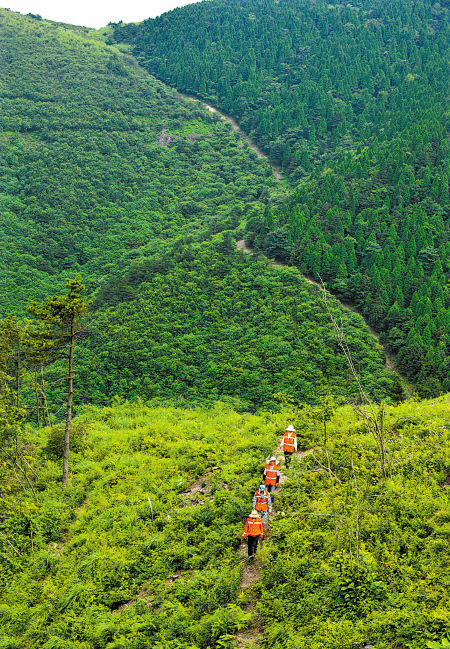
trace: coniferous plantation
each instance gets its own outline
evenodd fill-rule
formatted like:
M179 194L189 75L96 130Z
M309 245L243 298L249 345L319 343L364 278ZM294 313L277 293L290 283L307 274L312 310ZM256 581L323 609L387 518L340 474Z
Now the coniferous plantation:
M187 6L138 24L111 24L100 31L0 11L0 649L435 649L450 646L450 612L448 590L449 380L448 110L448 10L444 3L365 0L332 4L299 0L213 0ZM256 556L247 558L242 533L272 455L280 471ZM297 435L289 466L281 436L289 423Z
M360 0L351 4L286 0L274 3L268 0L216 0L179 9L139 25L116 25L115 38L132 44L134 52L152 73L175 87L205 98L236 117L241 125L284 170L295 190L281 209L270 209L247 222L247 243L276 258L297 265L301 271L316 279L320 276L337 296L356 305L382 337L389 350L398 355L398 366L423 395L434 395L450 386L448 358L449 320L446 281L450 251L448 240L448 115L445 98L448 93L448 9L442 4L424 0L417 2Z

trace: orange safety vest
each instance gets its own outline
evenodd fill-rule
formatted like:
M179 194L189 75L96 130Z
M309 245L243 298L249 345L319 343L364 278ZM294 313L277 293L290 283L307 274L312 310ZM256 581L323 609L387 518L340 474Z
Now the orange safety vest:
M278 472L278 468L277 464L273 465L270 464L270 463L266 465L265 482L266 485L276 485L276 481Z
M267 511L268 509L269 494L267 490L265 490L262 493L258 490L255 495L256 495L256 505L255 507L256 511Z
M244 537L250 536L255 537L263 535L263 527L261 519L253 517L249 517L246 522L244 532Z
M295 440L296 436L295 433L292 437L287 433L285 433L283 440L283 451L289 453L294 453L295 451Z

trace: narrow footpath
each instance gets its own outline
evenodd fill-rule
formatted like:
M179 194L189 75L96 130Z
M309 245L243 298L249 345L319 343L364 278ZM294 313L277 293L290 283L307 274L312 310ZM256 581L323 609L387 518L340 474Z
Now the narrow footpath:
M256 152L258 158L266 159L273 171L274 177L277 182L279 182L283 179L281 169L278 165L270 161L268 157L248 135L243 132L234 118L220 111L214 107L194 96L183 94L178 91L178 95L187 100L194 101L200 104L209 112L218 116L223 121L230 124L234 132L238 133L243 140L248 143L249 148Z
M234 132L238 132L242 139L248 143L249 148L255 151L258 157L266 159L272 168L275 179L279 183L283 178L281 168L277 165L270 161L268 157L248 135L243 132L234 118L226 114L195 96L183 94L178 91L178 95L189 101L194 101L200 104L209 112L217 115L222 120L230 124ZM413 392L413 388L406 378L401 375L396 368L394 358L388 351L380 340L380 334L369 325L362 314L351 304L338 300L344 309L348 310L361 316L370 331L384 351L386 360L385 367L390 371L397 373L400 377L407 393L411 396ZM253 251L246 246L244 240L241 240L236 243L238 249L247 254L252 254ZM321 285L309 277L304 276L305 281L321 290ZM282 267L286 265L279 262L270 260L270 265Z
M241 605L247 614L251 615L249 626L245 630L241 631L236 634L236 642L238 649L249 649L252 647L257 647L264 634L261 618L257 609L257 605L259 600L258 585L261 580L261 566L258 554L253 562L249 562L246 557L247 553L247 543L242 541L240 548L241 559L245 562L242 577L241 585L239 591L239 598L241 601ZM312 453L314 449L309 449L304 451L297 451L294 456L289 472L298 468L298 463L304 457ZM276 515L276 497L279 493L280 489L286 481L288 476L280 471L280 479L275 492L275 503L273 503L273 512L271 516ZM283 452L279 449L283 438L281 437L278 442L277 447L271 452L277 459L277 464L281 468L280 464L283 457ZM263 545L270 537L270 517L265 530ZM259 549L261 549L261 543Z

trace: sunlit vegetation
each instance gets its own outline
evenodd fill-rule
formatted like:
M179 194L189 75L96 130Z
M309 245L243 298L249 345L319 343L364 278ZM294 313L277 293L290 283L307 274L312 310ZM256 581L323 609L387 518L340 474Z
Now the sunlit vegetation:
M81 32L0 10L0 50L2 54L0 93L2 108L0 124L0 165L2 180L0 192L0 268L2 279L0 313L19 313L32 298L41 299L64 286L65 276L81 272L89 290L99 286L113 273L130 263L143 247L153 252L164 247L165 241L184 232L201 238L213 231L235 227L245 207L263 209L276 185L269 166L245 146L240 147L229 127L194 103L180 99L174 92L150 76L130 57Z
M391 477L382 482L375 441L349 407L338 409L328 426L327 448L323 448L323 431L304 417L299 443L304 448L316 447L315 451L297 463L284 487L277 517L272 527L270 549L265 557L260 609L264 622L267 646L292 649L359 649L367 644L382 649L407 648L424 649L426 639L440 640L448 631L450 620L450 602L446 585L447 557L449 462L448 456L450 399L448 395L434 401L410 402L386 409L384 422Z
M330 3L289 0L274 3L267 0L214 0L184 7L138 25L116 25L114 38L129 43L147 69L176 88L202 96L236 117L242 127L282 167L295 189L289 202L279 210L271 210L248 221L247 241L272 256L295 265L316 279L321 276L341 299L353 302L382 337L389 350L397 355L398 368L416 385L421 395L430 396L450 388L449 348L450 326L447 279L449 270L448 217L448 115L446 109L448 50L448 10L444 4L430 0L390 2L375 0Z
M249 616L238 606L237 596L241 572L237 552L257 475L276 440L276 419L272 416L239 415L221 403L208 410L186 410L126 404L100 410L86 408L73 424L73 458L69 485L64 491L60 484L63 431L58 427L25 434L38 478L35 485L39 500L13 491L6 510L0 512L0 647L63 649L185 647L207 647L246 624Z
M329 3L300 0L209 0L136 25L113 25L98 32L0 10L0 556L0 649L237 649L236 633L251 629L257 614L264 629L258 646L274 649L417 649L445 647L450 620L446 583L449 395L448 310L448 157L443 90L446 80L447 10L440 2L361 0ZM242 591L244 553L239 549L245 521L268 454L274 453L287 421L296 424L299 451L277 493L269 534L258 554L253 587ZM270 166L230 126L175 89L201 96L233 116L283 170L284 180L277 183ZM360 315L328 296L328 313L317 286L300 273L324 280L331 292L358 309L381 336L378 341ZM348 367L329 317L343 334L355 371ZM394 372L381 343L394 354L402 376ZM74 407L69 456L64 414L69 422ZM236 239L244 238L254 255L236 249ZM419 392L402 403L411 385Z
M374 441L349 407L337 409L329 422L326 451L323 445L323 427L313 412L296 410L260 416L238 414L219 402L209 410L151 407L142 403L116 405L102 409L86 407L74 423L72 467L66 491L59 485L63 434L61 427L22 433L35 472L37 500L1 474L2 484L10 486L6 509L0 513L0 646L12 648L117 649L234 647L234 633L250 624L245 602L239 595L241 572L238 549L246 515L266 456L273 449L287 419L295 421L299 434L299 450L313 449L313 453L293 462L271 525L271 538L262 549L263 579L257 595L267 640L273 647L356 649L368 644L384 649L400 646L423 649L425 639L439 641L448 626L448 595L445 591L448 464L447 454L449 398L428 402L411 402L385 409L385 430L392 477L383 481Z

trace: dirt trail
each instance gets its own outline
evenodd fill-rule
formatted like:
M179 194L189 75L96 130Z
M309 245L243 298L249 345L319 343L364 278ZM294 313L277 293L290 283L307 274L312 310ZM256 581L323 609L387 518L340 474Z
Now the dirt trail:
M261 579L261 566L257 555L253 562L249 562L247 558L247 542L242 542L240 548L240 552L244 561L245 561L239 593L245 612L251 615L251 620L248 628L240 632L236 636L236 642L238 649L249 649L252 647L257 647L264 634L261 618L257 611L257 603L258 595L255 587ZM282 438L280 438L277 448L273 450L273 454L277 459L279 467L283 453L280 448ZM303 451L298 451L294 457L300 459L313 452L313 448ZM280 472L280 479L277 490L286 482L288 476ZM270 531L269 526L266 526L265 535L265 539L270 538ZM294 465L289 471L294 469ZM273 505L275 511L274 502Z
M389 352L380 340L380 334L368 324L363 315L351 304L338 300L344 309L359 315L362 317L371 334L375 337L379 345L382 347L385 354L385 365L386 369L399 375L403 381L407 393L411 396L413 389L405 377L400 374L396 368L394 358ZM244 240L240 240L236 242L236 247L243 252L247 254L253 254L253 251L246 245ZM306 282L316 287L320 292L322 289L319 283L307 276L302 275ZM268 260L270 265L276 267L286 267L286 265L272 260Z
M281 168L276 164L271 162L268 157L249 136L243 132L234 118L220 111L216 108L192 95L188 95L178 92L179 95L185 99L198 102L209 112L218 116L222 120L230 124L234 132L239 133L242 139L248 143L249 147L256 152L258 158L265 159L267 160L273 171L274 177L277 182L281 182L282 178Z
M395 366L394 357L390 354L386 348L380 340L380 334L368 324L363 315L352 304L339 300L339 301L343 308L349 311L360 315L363 319L370 332L376 339L378 343L383 349L386 357L385 366L387 369L400 375L401 376ZM319 290L323 290L322 289L321 285L317 282L306 276L304 276L305 280L310 284L316 286ZM407 380L403 377L404 381Z

